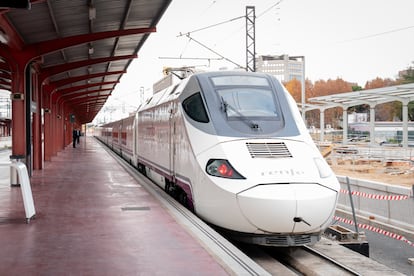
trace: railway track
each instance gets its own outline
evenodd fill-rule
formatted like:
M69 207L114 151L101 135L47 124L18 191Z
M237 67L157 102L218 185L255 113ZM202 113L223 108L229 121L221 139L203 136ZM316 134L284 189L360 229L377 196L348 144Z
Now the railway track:
M345 272L349 273L351 275L362 275L362 274L354 269L343 263L338 261L331 257L326 255L322 252L315 249L309 246L304 246L303 248L305 252L307 252L319 258L319 259L323 259L326 260L325 265L333 268L337 268L337 269L339 273L342 269Z
M294 248L271 248L259 247L252 245L239 245L239 248L272 275L355 275L365 275L326 255L319 251L307 246Z
M253 260L260 265L267 271L273 275L355 275L374 276L381 275L405 275L362 255L346 248L333 241L322 238L322 240L315 245L298 247L293 248L259 247L252 245L247 245L239 244L238 247Z
M278 250L278 254L277 256L278 260L290 267L292 267L302 275L362 275L362 274L342 263L337 261L330 257L322 253L307 246L298 248L290 249L283 250L286 251Z

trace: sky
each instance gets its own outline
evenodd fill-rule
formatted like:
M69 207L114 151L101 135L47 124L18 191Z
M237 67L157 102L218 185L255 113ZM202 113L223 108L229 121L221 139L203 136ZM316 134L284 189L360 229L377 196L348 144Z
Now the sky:
M414 0L349 0L345 1L331 0L173 0L158 24L156 33L152 33L124 75L106 104L116 106L137 107L142 97L140 91L145 90L144 99L151 94L152 84L161 78L163 67L197 66L200 70L215 70L223 68L233 69L236 65L246 66L246 21L244 17L247 6L255 6L256 55L274 55L305 56L305 76L312 81L342 78L343 80L356 83L363 87L365 83L377 77L395 79L400 71L414 64ZM215 52L227 59L217 60L218 56Z

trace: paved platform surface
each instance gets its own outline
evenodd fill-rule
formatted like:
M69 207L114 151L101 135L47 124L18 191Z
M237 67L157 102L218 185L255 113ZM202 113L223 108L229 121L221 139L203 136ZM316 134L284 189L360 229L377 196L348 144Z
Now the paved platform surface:
M11 136L7 136L9 137L0 137L0 151L5 150L11 148L12 142Z
M79 145L74 149L71 145L45 165L45 170L34 171L31 181L37 216L26 225L22 199L19 188L12 188L8 185L0 185L0 275L227 275L226 270L180 225L171 216L166 209L134 179L91 137L82 137Z

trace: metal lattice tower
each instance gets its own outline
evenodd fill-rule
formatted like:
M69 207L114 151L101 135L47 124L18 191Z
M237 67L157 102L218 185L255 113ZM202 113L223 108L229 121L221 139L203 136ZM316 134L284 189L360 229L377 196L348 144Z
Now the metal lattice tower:
M246 71L256 72L256 61L255 57L256 53L255 48L255 7L253 6L246 6Z

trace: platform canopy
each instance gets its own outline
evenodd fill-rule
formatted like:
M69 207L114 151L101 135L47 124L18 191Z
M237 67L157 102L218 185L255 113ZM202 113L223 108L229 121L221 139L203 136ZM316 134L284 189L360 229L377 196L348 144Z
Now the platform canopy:
M410 84L405 84L374 89L370 89L353 92L334 94L326 96L314 97L309 99L309 102L317 104L323 104L330 107L347 107L355 106L363 104L375 105L393 101L408 102L414 101L414 83L408 83Z
M102 107L129 66L150 34L156 31L155 27L172 0L69 0L65 1L47 0L16 0L14 1L0 1L0 89L6 89L18 94L18 88L13 89L12 83L20 80L13 73L21 65L33 67L38 73L37 81L43 89L42 93L48 94L51 99L45 99L42 105L46 111L51 108L51 104L63 104L70 107L78 122L82 124L92 121Z
M364 104L370 105L370 131L371 137L374 137L375 127L374 128L375 120L375 106L381 104L389 102L398 101L402 103L403 135L403 146L408 147L408 103L414 101L414 83L410 83L408 84L404 84L380 88L363 90L359 91L335 94L324 96L309 98L309 104L302 109L306 112L311 110L318 109L321 111L321 131L324 127L323 122L324 122L323 113L326 109L337 107L342 107L343 109L344 134L343 141L346 142L347 136L347 108ZM321 134L321 140L324 138Z

